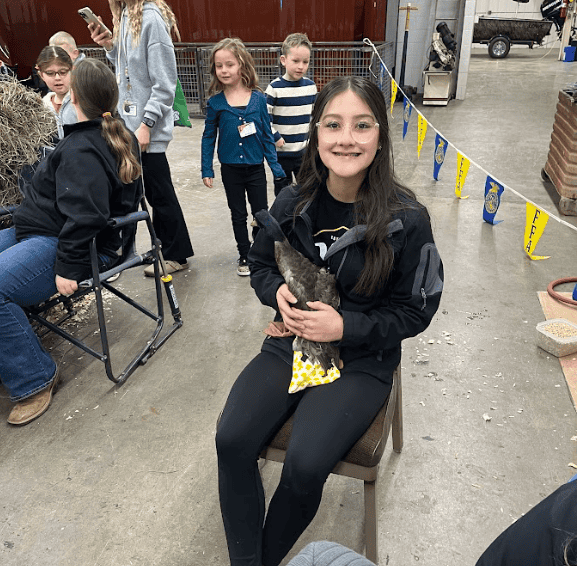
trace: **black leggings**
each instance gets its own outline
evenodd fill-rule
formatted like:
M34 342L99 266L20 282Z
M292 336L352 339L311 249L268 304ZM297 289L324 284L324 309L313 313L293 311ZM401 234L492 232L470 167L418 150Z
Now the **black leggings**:
M273 353L262 352L243 370L231 390L219 424L216 436L218 463L220 503L232 566L277 566L286 555L315 516L321 500L324 483L334 467L366 430L390 393L391 385L365 373L341 371L341 377L332 383L306 389L294 394L287 393L293 369ZM257 462L261 450L279 429L293 411L296 415L281 477L265 518L265 499Z
M231 215L233 230L240 257L246 259L251 246L248 233L247 224L248 216L246 202L248 197L252 215L261 210L268 208L267 199L267 184L264 164L241 166L235 166L221 163L221 174ZM258 231L256 227L253 231L253 242Z

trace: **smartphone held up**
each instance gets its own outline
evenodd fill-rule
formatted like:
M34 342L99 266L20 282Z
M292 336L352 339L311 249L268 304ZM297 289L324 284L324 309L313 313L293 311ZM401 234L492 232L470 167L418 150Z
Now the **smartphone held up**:
M100 21L96 15L92 11L89 7L85 7L78 10L79 15L85 20L87 24L93 24L100 27L102 33L108 33L109 36L112 37L112 33L106 25Z

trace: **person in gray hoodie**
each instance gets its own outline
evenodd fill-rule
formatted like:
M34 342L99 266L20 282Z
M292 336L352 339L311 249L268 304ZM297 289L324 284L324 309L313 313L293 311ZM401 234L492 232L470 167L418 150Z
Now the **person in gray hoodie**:
M113 37L93 24L88 25L93 41L106 49L108 59L113 63L120 93L118 111L129 129L134 132L142 152L143 177L146 197L153 209L153 224L157 236L161 241L168 272L172 273L188 267L187 259L194 254L185 220L172 183L169 165L165 153L172 136L174 124L172 109L177 80L176 58L170 34L171 29L178 35L174 14L164 0L109 0L114 24ZM145 270L145 275L153 276L154 272L149 265Z

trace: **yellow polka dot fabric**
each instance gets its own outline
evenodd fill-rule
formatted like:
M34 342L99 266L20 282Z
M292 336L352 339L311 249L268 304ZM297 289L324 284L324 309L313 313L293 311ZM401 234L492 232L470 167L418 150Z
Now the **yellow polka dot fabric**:
M294 393L309 387L330 383L334 381L340 377L340 372L336 367L332 366L326 374L320 364L312 364L309 360L302 361L303 354L299 351L295 351L293 355L292 378L289 388L289 393Z

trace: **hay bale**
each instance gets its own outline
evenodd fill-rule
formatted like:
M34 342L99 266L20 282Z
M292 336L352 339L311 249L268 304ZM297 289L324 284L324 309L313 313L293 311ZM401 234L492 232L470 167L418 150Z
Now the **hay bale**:
M21 197L18 187L18 177L23 167L27 165L33 165L38 160L40 147L47 145L51 146L57 130L56 120L53 112L44 106L41 98L38 94L24 86L15 79L0 80L0 206L20 203Z

